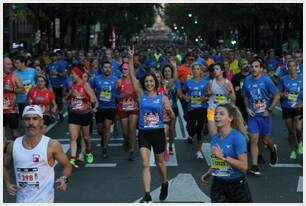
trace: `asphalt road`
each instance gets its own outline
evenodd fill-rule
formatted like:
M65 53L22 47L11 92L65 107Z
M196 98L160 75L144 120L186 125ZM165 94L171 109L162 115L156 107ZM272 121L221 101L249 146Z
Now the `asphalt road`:
M87 165L80 162L80 169L74 169L70 179L68 191L64 193L56 191L55 198L55 202L60 203L130 203L139 201L143 194L143 186L141 172L141 160L138 153L135 161L128 161L128 153L125 152L122 146L123 142L119 132L113 137L109 148L110 156L107 160L101 157L101 150L99 146L100 141L95 129L93 135L92 147L95 159L93 165ZM271 167L268 163L259 166L263 175L256 177L248 176L249 186L255 203L299 203L303 202L303 190L302 185L303 167L303 161L302 156L298 156L297 161L289 160L289 147L287 141L287 131L281 116L281 112L276 109L273 113L273 120L272 132L274 143L278 144L279 148L279 159L276 167ZM170 180L169 195L165 202L210 202L209 185L205 186L200 183L200 176L209 168L206 159L198 160L195 157L195 144L189 145L184 138L184 123L181 119L177 124L177 129L178 137L175 142L175 155L171 157L168 163L168 179ZM64 123L56 124L46 135L60 141L69 156L69 136L67 124L67 119L66 117ZM159 189L161 181L156 167L151 166L152 178L152 184L151 186L153 201L158 202ZM9 196L5 191L3 195L4 203L15 202L14 198ZM209 140L205 138L206 143L203 147L203 153L208 153L204 148L209 146ZM269 161L269 150L264 151L264 159ZM56 176L60 176L60 166L55 166ZM151 164L154 165L154 161L151 157Z

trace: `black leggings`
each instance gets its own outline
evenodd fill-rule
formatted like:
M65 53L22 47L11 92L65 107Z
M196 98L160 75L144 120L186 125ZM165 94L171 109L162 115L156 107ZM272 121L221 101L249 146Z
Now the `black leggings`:
M197 139L198 141L202 140L202 130L205 122L206 124L207 122L207 109L201 108L202 109L197 109L189 111L188 112L187 127L186 125L188 134L192 137L196 134L197 134Z

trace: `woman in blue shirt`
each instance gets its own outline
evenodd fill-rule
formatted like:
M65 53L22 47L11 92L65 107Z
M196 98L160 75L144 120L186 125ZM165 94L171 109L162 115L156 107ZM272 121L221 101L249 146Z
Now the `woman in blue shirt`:
M211 175L214 176L211 188L211 202L214 203L228 202L232 203L241 202L252 202L252 197L250 192L245 174L248 168L247 153L247 134L243 122L243 118L238 108L229 103L219 104L215 111L215 122L217 129L217 133L212 136L211 143L212 152L211 165L208 171L202 175L201 179L204 184L208 184L208 180Z
M152 202L152 199L150 195L151 175L150 170L150 158L151 148L152 146L155 156L155 161L162 178L161 192L159 198L162 202L166 199L168 194L168 189L167 168L164 160L165 136L163 124L163 111L165 110L170 116L174 115L168 98L165 95L157 93L158 86L158 80L154 74L146 74L141 82L141 87L135 76L135 72L133 60L134 48L128 48L129 60L129 73L133 86L138 97L139 105L139 121L138 130L139 128L138 140L142 162L142 170L145 194L141 201L142 202Z

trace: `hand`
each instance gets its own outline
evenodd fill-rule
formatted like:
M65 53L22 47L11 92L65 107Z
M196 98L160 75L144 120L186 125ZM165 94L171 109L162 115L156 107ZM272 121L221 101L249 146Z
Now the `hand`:
M206 173L201 176L201 181L204 185L208 185L208 180L210 179L211 175L210 171L207 171Z
M7 192L10 194L8 195L15 196L17 192L17 186L13 184L9 184L6 186Z
M93 112L96 113L97 112L97 108L96 105L93 109Z
M128 55L129 57L133 57L134 55L134 47L133 45L131 49L129 45L128 50Z
M60 191L65 192L67 189L67 184L64 179L59 178L59 179L56 180L57 185L57 189Z
M266 117L268 117L270 114L270 112L266 110L263 112L263 116Z
M56 113L57 109L56 107L52 107L51 111L54 113Z
M217 158L221 159L225 156L224 155L219 145L217 143L217 146L214 146L212 149L212 154L216 156Z
M252 117L255 116L255 113L248 108L246 108L248 115Z

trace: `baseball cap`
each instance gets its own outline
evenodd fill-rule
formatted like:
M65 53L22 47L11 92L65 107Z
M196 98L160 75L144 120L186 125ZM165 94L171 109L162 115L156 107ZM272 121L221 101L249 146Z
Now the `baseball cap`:
M22 117L24 117L26 115L31 114L35 114L41 117L42 119L43 117L43 113L40 106L36 105L29 105L25 107L23 111Z

